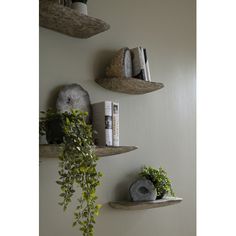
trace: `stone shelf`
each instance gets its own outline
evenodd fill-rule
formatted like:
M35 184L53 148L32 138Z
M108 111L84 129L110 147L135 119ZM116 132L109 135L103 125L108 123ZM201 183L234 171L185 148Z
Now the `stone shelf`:
M108 147L95 147L95 149L97 156L102 157L106 156L110 156L124 153L129 152L138 148L135 146L120 146L118 147L110 146ZM40 144L39 149L39 154L40 158L57 158L59 153L59 149L60 145L54 144Z
M140 79L132 78L100 78L94 80L101 86L106 89L118 92L129 94L143 94L152 92L160 89L164 87L165 86L161 83L145 81Z
M142 210L146 209L157 208L172 205L179 203L183 200L182 198L168 197L169 198L165 198L158 200L152 201L134 202L128 201L124 201L110 202L109 204L112 208L126 210Z
M106 23L99 19L86 15L79 14L77 11L72 9L48 0L40 0L39 11L39 20L40 26L62 33L73 37L80 38L88 38L95 35L105 31L111 27Z

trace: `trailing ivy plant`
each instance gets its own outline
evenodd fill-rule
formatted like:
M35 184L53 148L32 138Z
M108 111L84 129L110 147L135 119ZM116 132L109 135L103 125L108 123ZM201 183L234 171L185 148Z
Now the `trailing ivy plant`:
M144 167L140 173L139 175L151 181L154 185L156 189L157 193L157 199L161 199L166 194L170 194L171 196L175 196L174 192L171 185L171 182L168 176L167 175L166 171L161 168L157 169L150 167Z
M72 110L71 113L66 112L64 113L60 113L51 111L43 112L43 116L40 121L40 133L41 135L49 132L50 124L53 120L61 127L63 140L59 157L60 161L59 166L59 173L60 179L56 182L60 185L61 191L60 197L63 199L59 204L66 210L76 190L76 185L80 188L82 193L77 200L77 205L74 214L74 219L73 226L78 224L84 236L93 236L94 234L95 217L98 215L101 205L96 204L97 197L96 194L96 189L99 185L102 174L96 170L98 157L96 156L94 146L92 129L91 125L86 123L86 119L87 113L76 110Z

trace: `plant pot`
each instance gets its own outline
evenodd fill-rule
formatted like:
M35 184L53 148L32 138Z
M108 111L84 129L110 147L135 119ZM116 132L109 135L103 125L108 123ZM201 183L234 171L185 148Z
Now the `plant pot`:
M63 142L63 138L64 134L62 127L62 120L59 118L48 121L46 125L46 139L49 144L61 144Z
M80 2L72 2L71 8L77 11L78 11L79 14L82 14L87 15L88 14L87 9L87 4Z

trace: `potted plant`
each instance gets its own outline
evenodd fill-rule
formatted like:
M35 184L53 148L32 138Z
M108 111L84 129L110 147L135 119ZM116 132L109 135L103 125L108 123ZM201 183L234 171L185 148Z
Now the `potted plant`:
M168 176L167 175L166 171L161 168L157 169L150 167L144 167L140 173L139 174L140 176L145 178L151 181L155 187L157 194L157 195L156 199L162 199L166 194L170 194L171 196L175 196L175 195L172 189L171 182Z
M79 10L77 11L81 14L87 15L88 14L87 9L87 0L72 0L71 8L77 10Z
M61 150L59 156L60 163L59 164L59 179L56 183L60 185L61 191L60 197L63 199L59 204L66 210L69 203L70 203L75 192L76 187L80 188L82 192L77 201L77 206L74 212L74 219L73 226L80 225L80 229L83 233L83 236L93 236L94 234L95 216L98 215L101 205L96 204L97 197L96 194L96 188L100 183L101 173L97 171L96 167L98 158L95 153L93 140L92 129L91 125L86 123L86 119L87 113L76 110L69 112L60 113L50 110L46 112L42 112L43 116L40 120L40 134L44 136L45 132L48 138L53 142L59 143L61 140L60 148ZM53 139L53 138L58 131L59 133L59 139ZM51 129L58 130L55 134ZM53 122L55 123L53 127Z

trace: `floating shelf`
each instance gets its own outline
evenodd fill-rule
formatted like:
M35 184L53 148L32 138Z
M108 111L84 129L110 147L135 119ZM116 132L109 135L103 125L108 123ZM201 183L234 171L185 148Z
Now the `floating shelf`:
M125 153L137 149L137 147L135 146L121 146L117 147L112 146L108 147L96 147L95 150L96 153L98 157L110 156ZM59 153L59 149L60 145L54 144L40 144L39 150L39 154L40 158L57 158Z
M105 31L109 29L110 27L108 24L101 20L90 16L80 14L75 10L68 7L63 6L56 3L48 0L40 0L39 13L39 20L40 26L62 33L73 37L80 38L88 38L97 34Z
M145 81L140 79L132 78L100 78L94 80L101 86L106 89L111 90L117 92L125 93L130 94L143 94L155 91L160 89L164 87L165 86L161 83Z
M155 208L167 206L176 204L181 202L184 199L180 198L169 197L163 199L152 201L134 202L126 201L110 202L109 204L112 208L126 210L139 210Z

